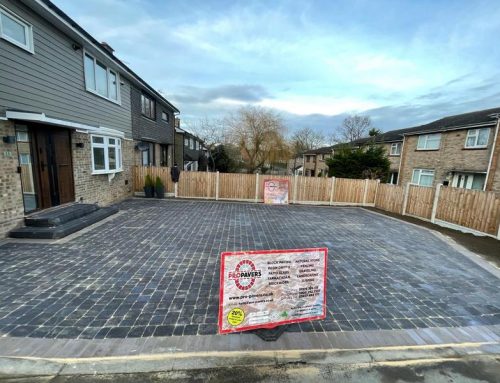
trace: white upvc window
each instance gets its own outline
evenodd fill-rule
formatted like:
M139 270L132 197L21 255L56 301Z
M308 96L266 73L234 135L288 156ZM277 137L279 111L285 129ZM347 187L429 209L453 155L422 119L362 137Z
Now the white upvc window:
M84 51L84 64L85 82L86 90L118 104L120 103L120 83L119 74L104 65L88 53Z
M194 139L192 138L190 138L189 144L189 148L192 150L194 150Z
M189 138L184 138L184 146L188 147L189 145Z
M390 155L392 156L396 156L401 154L401 151L402 143L398 142L399 143L393 143L391 144Z
M412 183L417 185L422 186L432 187L434 179L434 170L424 169L413 169Z
M467 134L465 145L466 148L486 148L487 146L490 132L490 128L483 128L479 129L468 129Z
M33 42L33 31L32 26L10 11L0 5L0 37L21 48L26 50L31 53L34 53Z
M432 134L420 135L418 138L417 150L438 150L440 146L441 134L442 133L438 133L436 134Z
M122 154L121 139L112 137L93 135L91 137L92 163L92 174L105 174L118 172L122 171Z

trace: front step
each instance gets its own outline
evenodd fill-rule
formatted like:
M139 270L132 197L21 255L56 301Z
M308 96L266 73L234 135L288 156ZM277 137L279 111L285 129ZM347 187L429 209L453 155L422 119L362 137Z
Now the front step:
M38 226L47 227L58 226L70 221L84 216L98 210L99 206L95 204L74 203L47 209L33 214L25 218L25 226Z
M13 238L48 239L59 239L76 232L114 214L118 212L118 207L114 206L100 208L95 204L96 209L86 209L87 213L81 216L82 210L71 208L76 205L69 205L60 210L69 209L67 214L60 211L57 211L53 218L46 215L41 214L46 212L38 213L43 216L33 226L34 220L26 221L31 225L18 228L10 231L9 236ZM51 226L41 225L42 222L46 224L50 222L57 222L58 224ZM73 215L74 219L67 219Z

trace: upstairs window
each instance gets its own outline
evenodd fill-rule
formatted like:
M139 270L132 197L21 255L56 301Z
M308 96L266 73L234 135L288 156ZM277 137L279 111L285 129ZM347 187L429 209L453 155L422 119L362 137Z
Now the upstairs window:
M189 143L189 147L192 151L194 148L194 139L192 138L191 137Z
M490 128L482 128L480 129L472 129L468 130L466 139L465 148L487 148L488 140L490 132Z
M91 139L92 155L92 174L104 174L117 172L122 170L122 156L121 139L112 137L98 136L92 135Z
M401 154L401 151L402 143L393 143L391 144L390 155L393 156L397 156Z
M141 113L146 117L151 119L155 119L156 115L155 107L155 103L154 99L153 99L148 96L142 93L141 98Z
M84 60L85 84L87 90L98 95L114 102L118 102L119 98L119 79L117 73L110 69L87 53L84 53Z
M199 141L196 141L196 150L200 150L200 145Z
M32 26L27 23L20 18L0 6L0 37L21 48L33 53L33 37Z
M163 121L168 122L169 122L169 114L163 111L162 112L161 116Z
M436 133L438 134L434 134L420 135L418 138L417 150L438 150L440 146L441 133Z
M188 138L184 138L184 146L188 147L189 145L189 139Z

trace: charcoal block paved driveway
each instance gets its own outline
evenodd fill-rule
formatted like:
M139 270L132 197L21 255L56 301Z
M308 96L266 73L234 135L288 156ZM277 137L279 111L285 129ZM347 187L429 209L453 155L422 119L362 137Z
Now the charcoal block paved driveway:
M216 334L219 282L219 256L222 251L316 247L329 247L327 295L328 311L326 320L290 326L289 331L351 331L377 329L399 329L500 324L500 298L499 279L473 262L449 244L425 229L376 214L360 208L295 206L267 206L259 204L197 201L178 201L134 199L120 203L121 213L110 220L66 242L53 244L5 243L0 248L0 336L62 338L107 338L207 334Z

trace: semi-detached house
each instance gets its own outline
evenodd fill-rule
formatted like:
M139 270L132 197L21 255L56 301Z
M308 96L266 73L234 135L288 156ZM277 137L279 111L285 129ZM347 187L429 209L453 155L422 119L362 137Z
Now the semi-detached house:
M48 0L0 0L0 137L0 168L0 235L22 222L23 217L30 212L74 201L108 204L127 197L132 194L132 165L171 165L174 155L173 151L175 114L180 111L116 57L109 45L97 41Z
M386 132L374 137L364 138L351 142L351 146L362 146L373 142L384 147L390 160L390 175L387 182L403 185L409 182L422 186L434 187L440 183L448 186L470 189L492 191L500 193L500 141L499 134L500 108L483 110L447 117L419 126Z

